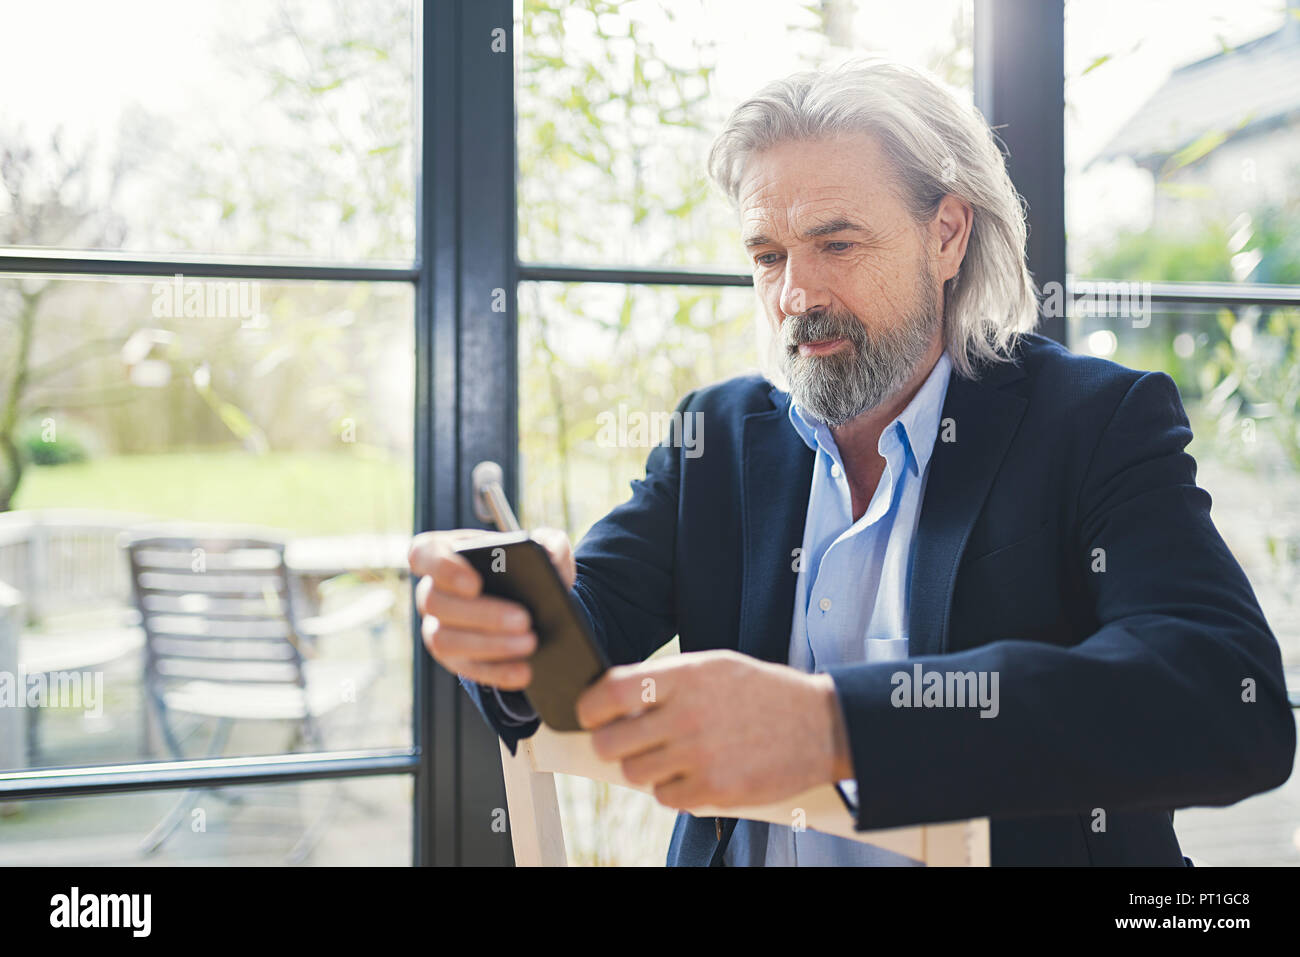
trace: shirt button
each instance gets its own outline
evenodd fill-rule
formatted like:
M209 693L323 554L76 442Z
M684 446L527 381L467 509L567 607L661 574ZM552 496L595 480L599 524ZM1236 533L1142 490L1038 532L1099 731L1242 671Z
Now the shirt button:
M831 475L836 478L840 477L841 470L838 464L833 464L831 468Z
M824 597L820 600L819 605L820 609L824 612L830 610L832 606L832 601L828 598Z

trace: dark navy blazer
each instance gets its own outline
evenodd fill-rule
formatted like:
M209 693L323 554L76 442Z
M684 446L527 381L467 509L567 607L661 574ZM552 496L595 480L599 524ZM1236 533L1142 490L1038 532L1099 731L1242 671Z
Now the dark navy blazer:
M1029 334L1008 362L984 367L974 381L952 375L911 559L909 660L830 669L845 713L860 801L856 826L871 829L988 816L993 865L1184 865L1172 824L1174 808L1225 805L1284 783L1291 771L1296 743L1278 646L1244 574L1210 520L1211 497L1195 484L1195 461L1183 450L1193 435L1171 378L1072 353L1051 340ZM730 648L772 662L786 663L796 580L794 553L801 546L814 458L788 421L789 396L757 375L693 391L678 409L703 415L703 454L689 458L673 437L650 452L645 479L632 482L633 496L595 525L576 549L577 595L600 641L616 663L638 662L678 634L682 652ZM891 674L920 662L926 671L998 672L1000 714L981 720L978 708L898 708L891 705ZM718 865L736 822L679 815L668 852L669 865ZM489 694L469 684L466 689L511 750L537 726L510 726Z

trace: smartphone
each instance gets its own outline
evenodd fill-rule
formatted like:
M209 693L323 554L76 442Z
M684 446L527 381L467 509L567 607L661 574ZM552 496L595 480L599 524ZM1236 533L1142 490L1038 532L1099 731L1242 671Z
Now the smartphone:
M610 667L610 663L593 636L577 600L565 586L546 549L523 532L487 533L456 549L482 577L484 593L516 601L528 609L539 644L530 659L531 680L524 693L543 721L556 731L581 731L575 708L578 696Z

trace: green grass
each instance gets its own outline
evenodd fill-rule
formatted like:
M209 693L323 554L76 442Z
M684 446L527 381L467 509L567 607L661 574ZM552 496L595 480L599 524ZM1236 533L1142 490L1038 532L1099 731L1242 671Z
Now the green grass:
M89 508L142 513L164 519L250 523L310 534L338 534L360 532L408 532L411 527L413 478L410 464L369 458L359 448L356 452L320 453L275 452L260 456L238 450L114 456L73 464L27 467L15 501L16 509Z

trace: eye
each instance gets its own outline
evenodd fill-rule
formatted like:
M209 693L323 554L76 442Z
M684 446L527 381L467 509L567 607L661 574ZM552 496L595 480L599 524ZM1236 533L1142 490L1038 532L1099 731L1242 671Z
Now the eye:
M776 253L764 253L755 257L755 262L761 265L766 266L774 265L776 261L780 258L780 254Z
M835 252L845 251L851 248L854 244L849 241L832 241L827 244L827 248Z

